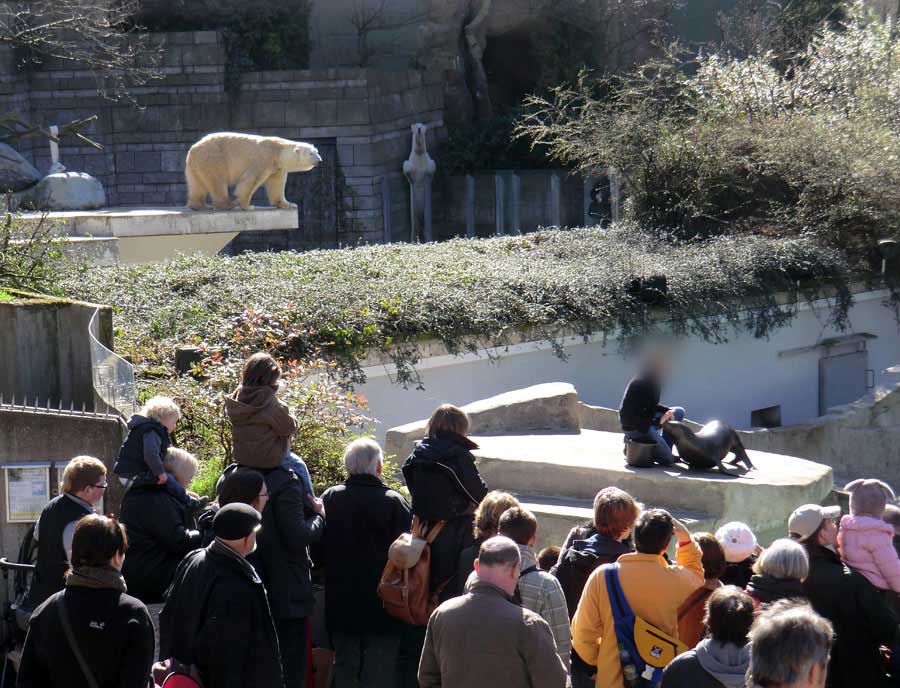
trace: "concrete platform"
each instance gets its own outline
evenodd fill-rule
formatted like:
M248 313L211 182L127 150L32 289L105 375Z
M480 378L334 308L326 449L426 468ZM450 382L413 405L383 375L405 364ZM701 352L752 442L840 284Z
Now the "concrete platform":
M682 513L705 528L712 528L731 520L744 520L762 535L784 535L786 519L793 509L804 503L819 503L829 495L834 484L830 467L797 458L754 451L748 452L758 469L733 478L711 471L695 471L683 467L636 469L626 466L622 452L622 434L582 429L578 433L477 436L472 437L481 447L476 453L480 471L491 488L508 490L528 502L553 531L591 518L591 501L596 492L607 486L618 486L649 506L656 506Z
M177 253L193 253L216 254L241 232L254 231L293 230L299 227L299 217L296 209L282 209L271 207L259 207L245 211L239 210L219 211L213 210L193 211L185 207L120 207L86 211L57 211L46 213L23 213L25 221L37 222L46 215L45 221L53 223L57 234L74 238L86 237L115 239L118 244L118 261L126 263L143 263L172 257Z

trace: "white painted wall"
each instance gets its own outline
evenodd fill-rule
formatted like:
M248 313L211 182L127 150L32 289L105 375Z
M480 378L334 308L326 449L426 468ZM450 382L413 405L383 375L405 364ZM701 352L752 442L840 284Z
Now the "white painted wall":
M868 342L870 368L875 370L875 385L893 384L898 380L885 372L885 368L900 362L900 331L891 311L883 306L886 292L869 292L856 295L850 313L851 329L842 333L826 327L827 313L821 301L812 309L804 303L791 326L778 330L767 340L756 339L746 332L732 337L728 344L714 345L693 339L684 341L676 353L677 367L663 392L663 403L684 406L690 418L702 422L717 418L740 428L750 428L750 411L780 403L784 425L802 422L818 416L818 366L821 350L778 357L781 351L813 345L827 337L866 332L878 336ZM617 407L624 388L634 371L634 362L622 357L614 340L603 346L598 340L587 343L577 340L567 345L568 361L559 360L545 344L529 343L512 347L497 360L467 355L462 357L440 356L424 359L418 366L425 390L407 389L390 381L386 366L367 367L367 382L357 390L369 400L369 412L380 422L375 430L380 441L389 428L426 417L437 404L448 402L460 405L514 389L544 382L565 381L576 386L582 401L594 405Z

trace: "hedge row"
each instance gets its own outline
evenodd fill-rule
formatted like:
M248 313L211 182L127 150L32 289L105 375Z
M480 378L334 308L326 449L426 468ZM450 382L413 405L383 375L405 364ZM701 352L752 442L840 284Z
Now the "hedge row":
M722 237L710 241L676 244L660 241L622 224L612 229L553 230L517 237L451 241L432 245L399 244L303 253L248 254L237 257L180 257L161 264L99 268L65 275L62 287L67 295L115 306L117 348L146 375L170 373L175 345L191 342L225 349L238 338L244 347L248 335L259 340L253 344L298 359L319 352L336 361L347 380L361 381L360 358L368 348L385 351L397 364L402 383L416 382L414 342L427 338L439 338L451 352L510 343L513 331L527 327L535 337L555 342L562 332L613 336L624 344L656 326L662 313L676 332L723 342L734 328L747 328L761 338L792 319L795 307L779 305L776 294L802 286L804 296L814 297L827 287L837 294L831 316L839 324L845 321L849 299L847 267L840 253L808 238Z

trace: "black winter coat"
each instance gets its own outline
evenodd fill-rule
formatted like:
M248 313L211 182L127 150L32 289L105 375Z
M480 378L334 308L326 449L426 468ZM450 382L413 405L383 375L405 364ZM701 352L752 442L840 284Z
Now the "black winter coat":
M753 575L753 566L758 558L754 555L740 562L727 562L725 574L720 579L723 585L733 585L743 589L747 587Z
M129 541L129 549L122 570L131 594L149 604L162 602L166 590L171 583L177 567L187 553L201 546L201 534L193 526L190 507L168 492L165 485L132 486L123 499L119 518L125 526Z
M806 594L815 611L832 622L835 634L827 680L828 688L876 688L889 685L883 670L879 649L879 645L891 645L896 642L898 619L891 607L865 577L843 564L836 552L814 543L805 543L810 559L810 573L804 584Z
M807 597L802 583L796 580L775 578L767 574L753 574L746 588L746 592L761 605L768 604L783 599L798 599L802 600Z
M160 658L167 659L173 657L186 664L198 666L205 688L284 688L277 636L263 584L252 568L232 555L220 553L215 545L189 553L178 569L160 618Z
M149 614L143 603L127 594L111 589L69 587L44 601L33 614L22 655L16 688L87 688L87 682L62 630L56 599L65 594L66 608L78 645L100 688L146 688L149 684L154 652L154 632Z
M620 404L619 417L622 429L626 432L647 432L658 414L663 414L670 409L660 403L661 392L659 383L648 375L639 375L631 380L626 389Z
M433 522L472 513L489 490L477 468L471 450L477 449L477 445L466 437L448 433L436 438L429 437L416 444L415 448L402 467L403 476L411 495L413 514L426 521Z
M400 494L388 488L378 477L362 474L349 477L343 484L332 487L322 495L327 517L320 550L321 563L325 568L325 615L329 631L351 634L380 634L398 631L396 623L385 613L376 590L387 561L388 549L396 538L411 528L410 507Z
M258 550L250 559L265 583L273 616L276 619L297 619L310 617L314 604L311 576L310 545L320 541L325 527L325 520L308 510L308 500L298 477L288 468L279 467L262 471L270 497L262 513L262 527L258 535Z

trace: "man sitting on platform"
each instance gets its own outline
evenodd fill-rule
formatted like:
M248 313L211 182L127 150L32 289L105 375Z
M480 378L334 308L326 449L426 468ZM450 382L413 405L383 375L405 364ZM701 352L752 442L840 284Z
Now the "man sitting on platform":
M682 407L668 407L660 404L661 386L668 374L668 363L663 353L655 352L646 356L642 364L641 372L630 381L626 389L620 405L619 414L620 423L626 439L626 456L629 441L657 445L653 458L660 465L669 466L675 463L671 448L673 443L662 431L662 426L669 420L682 421L686 414Z

